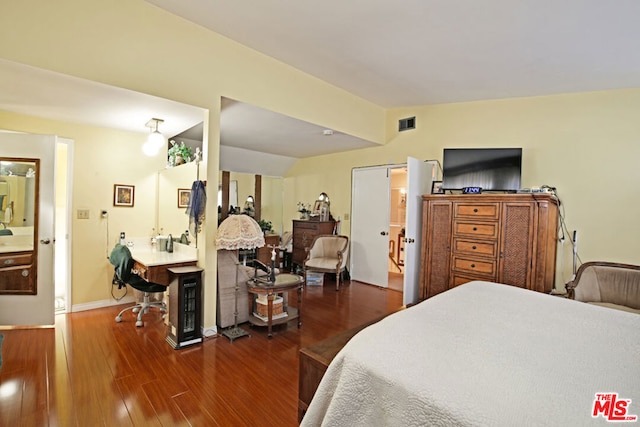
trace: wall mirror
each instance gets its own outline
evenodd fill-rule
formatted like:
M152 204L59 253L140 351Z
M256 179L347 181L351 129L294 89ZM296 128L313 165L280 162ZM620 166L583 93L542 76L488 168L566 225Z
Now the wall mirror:
M231 180L229 183L229 198L228 203L230 207L232 206L237 209L238 205L238 180ZM222 184L219 184L218 189L218 196L217 202L218 210L220 210L222 203L223 197ZM221 176L218 181L221 182Z
M256 206L256 211L260 215L254 219L271 223L273 233L282 235L283 219L283 190L284 186L282 177L259 176L261 180L260 191L260 197L256 197L256 175L247 173L230 172L230 183L229 206L237 207L242 213L244 204L248 197L252 197L259 206ZM218 207L222 206L222 185L219 186ZM218 180L222 180L222 171Z
M189 218L186 212L188 206L190 191L194 181L199 180L199 168L203 168L202 164L194 162L190 162L179 166L164 169L158 172L158 221L156 233L161 233L165 235L170 234L174 237L179 237L189 229ZM191 246L197 246L195 237L189 231L189 241Z
M38 189L39 159L30 159L0 158L0 294L22 294L33 295L37 294L36 284L37 260L37 247L36 243L38 216Z

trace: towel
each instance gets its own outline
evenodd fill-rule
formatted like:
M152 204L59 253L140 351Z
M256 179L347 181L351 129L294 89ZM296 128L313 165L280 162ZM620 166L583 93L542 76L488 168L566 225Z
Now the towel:
M204 182L200 180L192 182L191 195L186 213L189 217L189 230L195 235L201 231L201 226L205 219L206 193L206 188Z
M8 224L12 222L12 219L13 215L11 206L7 206L7 207L5 210L3 223Z

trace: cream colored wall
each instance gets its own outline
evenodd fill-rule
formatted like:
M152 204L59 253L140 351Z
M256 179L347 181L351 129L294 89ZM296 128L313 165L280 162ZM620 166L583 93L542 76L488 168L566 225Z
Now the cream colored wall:
M273 233L281 235L283 231L283 179L280 177L274 177L262 176L262 192L261 215L261 219L272 222Z
M161 157L142 158L130 154L140 152L147 135L47 120L0 111L0 128L30 133L53 134L74 140L74 168L72 219L72 269L71 274L72 286L71 305L88 304L111 300L111 281L113 269L107 258L110 251L119 238L119 232L124 231L128 237L145 236L156 224L156 172L165 164ZM135 185L134 207L113 207L113 184ZM90 219L77 219L77 209L89 209ZM103 209L108 210L108 219L102 219L99 212Z
M204 157L208 165L209 185L216 189L218 172L220 96L225 96L379 143L384 141L384 109L268 57L168 13L142 0L63 0L54 2L26 1L14 2L0 13L0 58L154 95L207 109ZM199 246L200 265L204 267L204 327L215 325L216 253L212 249L216 227L204 226ZM104 138L98 144L108 147L95 152L87 151L87 147L76 147L74 183L92 181L93 175L84 165L93 163L97 153L107 152L110 158L116 155L113 147L122 144L114 138ZM84 248L91 244L96 230L92 228L74 234L74 279L90 277L101 267L85 259ZM91 284L74 282L74 298L81 302L92 297ZM74 198L87 200L87 208L99 209L103 207L96 194L86 196L74 188ZM145 230L150 229L148 221L134 217L132 225ZM207 199L207 212L215 212L217 208L215 197ZM138 191L135 204L144 203L149 196ZM124 179L134 180L138 172L130 171L120 175ZM133 150L123 145L121 156L128 156ZM138 185L151 185L145 181ZM162 166L153 165L156 171Z
M351 171L353 167L406 162L407 155L425 160L434 159L442 160L442 149L448 147L523 147L523 187L550 185L557 188L562 204L561 208L569 230L579 230L579 254L582 261L603 260L640 264L640 228L637 223L640 213L640 192L636 186L640 181L640 119L640 89L626 90L416 107L389 111L387 116L388 144L380 147L301 160L287 173L285 215L296 219L296 201L312 201L321 190L331 195L331 209L335 216L350 212ZM556 287L570 279L572 266L570 246L567 241L560 249ZM400 133L396 131L399 119L416 115L417 129ZM343 221L342 232L348 234L351 222Z

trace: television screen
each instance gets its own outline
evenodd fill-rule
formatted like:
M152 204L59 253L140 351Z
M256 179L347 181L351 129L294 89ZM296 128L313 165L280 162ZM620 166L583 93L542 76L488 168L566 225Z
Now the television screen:
M442 189L447 190L459 190L465 187L480 187L485 191L505 191L512 192L520 189L522 148L492 148L490 149L444 149L443 156L443 178Z

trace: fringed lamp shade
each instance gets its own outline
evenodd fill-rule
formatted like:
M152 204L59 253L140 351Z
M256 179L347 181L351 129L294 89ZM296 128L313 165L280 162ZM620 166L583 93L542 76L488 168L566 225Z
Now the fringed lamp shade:
M247 215L230 215L219 226L215 242L218 249L234 250L243 249L253 249L265 246L264 234L260 226L254 219Z
M249 336L248 332L238 326L238 295L239 289L238 274L239 262L237 262L237 251L240 249L254 249L265 245L264 235L258 223L252 217L242 214L240 215L230 215L219 225L217 235L215 242L218 249L231 250L236 250L236 276L235 295L234 326L223 331L222 335L227 337L232 342L236 339L245 336Z

